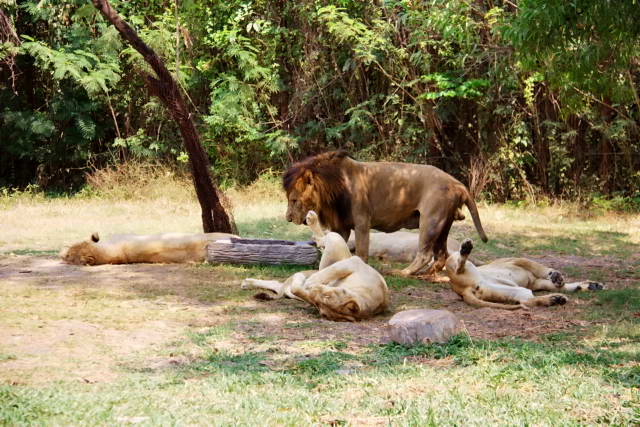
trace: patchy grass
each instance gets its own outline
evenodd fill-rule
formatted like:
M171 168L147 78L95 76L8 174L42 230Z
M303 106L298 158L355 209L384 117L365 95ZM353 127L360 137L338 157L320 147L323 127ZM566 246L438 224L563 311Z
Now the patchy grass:
M188 184L173 185L175 177L138 186L134 194L112 186L108 174L78 197L47 198L35 192L0 196L0 360L0 424L99 425L141 424L238 425L488 425L561 425L596 424L631 425L640 423L640 215L590 215L570 205L542 207L479 206L489 243L480 243L470 221L455 224L452 233L456 238L475 237L474 256L483 261L502 256L527 256L559 269L569 278L606 281L608 291L572 295L568 306L513 312L475 310L462 303L448 288L447 283L385 275L392 292L392 311L369 321L352 324L330 322L319 318L314 308L292 300L258 302L238 286L245 277L283 279L305 268L289 266L136 265L87 267L63 266L54 257L61 247L98 231L105 235L116 233L199 232L200 213ZM246 189L228 191L241 235L306 240L310 235L307 229L284 222L285 201L273 178L267 178ZM386 320L401 308L447 308L463 317L469 331L442 345L421 345L410 348L382 342ZM390 271L403 266L374 263L379 270Z

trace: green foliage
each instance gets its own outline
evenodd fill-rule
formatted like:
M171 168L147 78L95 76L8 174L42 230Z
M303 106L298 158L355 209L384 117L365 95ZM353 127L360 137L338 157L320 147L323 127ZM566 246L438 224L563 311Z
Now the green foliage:
M608 197L601 194L596 194L592 196L590 203L595 209L607 212L612 211L633 213L640 212L640 194L638 193L634 196L627 196L615 195Z
M263 0L233 0L229 2L112 2L115 8L165 61L184 91L216 175L223 185L251 183L264 169L280 170L294 158L341 146L362 160L395 160L435 164L467 183L470 163L480 165L486 197L497 201L531 198L542 191L546 196L579 197L596 192L633 198L640 187L638 65L638 10L636 2L622 2L618 8L597 0L501 2L387 0L379 4L344 0L324 2L270 2ZM152 72L137 52L122 42L115 28L106 24L90 4L78 0L63 2L30 0L7 7L23 45L1 44L0 59L17 57L16 88L0 82L3 131L12 137L0 150L0 166L9 172L3 179L6 185L25 185L33 181L45 186L58 182L67 186L81 181L86 164L99 165L132 157L185 163L186 159L178 130L162 105L146 92L143 73Z
M519 12L504 30L505 36L512 41L525 67L542 71L552 84L569 91L575 86L592 93L597 97L605 96L616 102L632 101L634 82L621 77L620 73L628 70L638 53L640 34L637 23L640 18L640 9L635 1L622 1L613 6L610 2L595 0L580 0L569 2L558 0L529 0L518 3Z

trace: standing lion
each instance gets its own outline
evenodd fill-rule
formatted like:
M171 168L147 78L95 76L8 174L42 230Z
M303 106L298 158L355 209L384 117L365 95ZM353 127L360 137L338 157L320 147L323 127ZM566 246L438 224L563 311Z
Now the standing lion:
M287 221L303 224L308 211L315 210L318 214L322 226L341 235L347 241L351 230L355 230L356 254L366 262L369 249L369 230L373 228L385 232L392 232L404 228L412 229L419 228L418 250L412 263L401 272L405 275L416 274L434 260L431 270L435 272L442 269L448 256L447 247L447 238L453 221L459 218L461 205L466 205L481 239L486 242L487 238L481 224L476 205L467 188L452 176L433 166L390 162L359 162L349 158L343 149L314 156L292 165L284 174L283 183L288 198Z

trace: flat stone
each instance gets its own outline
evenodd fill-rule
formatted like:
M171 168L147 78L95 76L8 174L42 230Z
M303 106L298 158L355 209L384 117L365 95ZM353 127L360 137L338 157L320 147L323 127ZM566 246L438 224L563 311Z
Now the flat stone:
M399 312L394 315L388 322L388 331L389 339L394 342L405 345L411 345L423 343L444 343L453 335L457 334L463 330L463 322L451 312L446 310L420 309L413 309Z

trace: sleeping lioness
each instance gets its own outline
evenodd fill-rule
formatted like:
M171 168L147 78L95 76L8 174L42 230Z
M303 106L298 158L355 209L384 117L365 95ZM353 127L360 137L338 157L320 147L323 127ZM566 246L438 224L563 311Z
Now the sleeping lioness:
M268 300L286 297L305 301L318 308L320 314L331 320L342 321L355 321L365 319L384 311L389 306L389 292L384 278L374 269L357 256L352 256L343 238L337 233L324 231L320 226L317 214L313 211L309 211L306 217L306 223L312 230L318 247L324 248L318 271L314 270L295 273L283 283L274 280L246 279L242 282L242 289L260 288L272 292L274 296L267 296Z
M450 255L446 262L446 273L449 277L452 290L460 295L467 304L478 307L488 307L512 310L537 306L548 306L565 304L568 300L566 296L558 293L554 293L540 296L535 296L532 291L556 291L571 292L604 289L604 285L598 282L588 281L565 283L561 273L536 262L523 258L501 258L477 267L467 259L473 247L472 241L468 239L462 243L459 251Z
M84 265L143 263L172 263L203 262L206 257L206 246L208 242L223 239L227 239L238 236L225 233L205 233L195 234L169 233L150 235L135 235L131 234L111 236L108 241L101 241L97 233L93 233L89 239L75 244L60 252L60 256L64 262L71 264Z
M415 257L418 251L419 234L407 231L397 231L392 233L374 232L370 232L368 256L373 258L388 262L411 262ZM447 249L449 253L457 252L460 248L460 243L452 237L448 237L447 242ZM347 243L352 253L355 251L355 237L352 233Z

